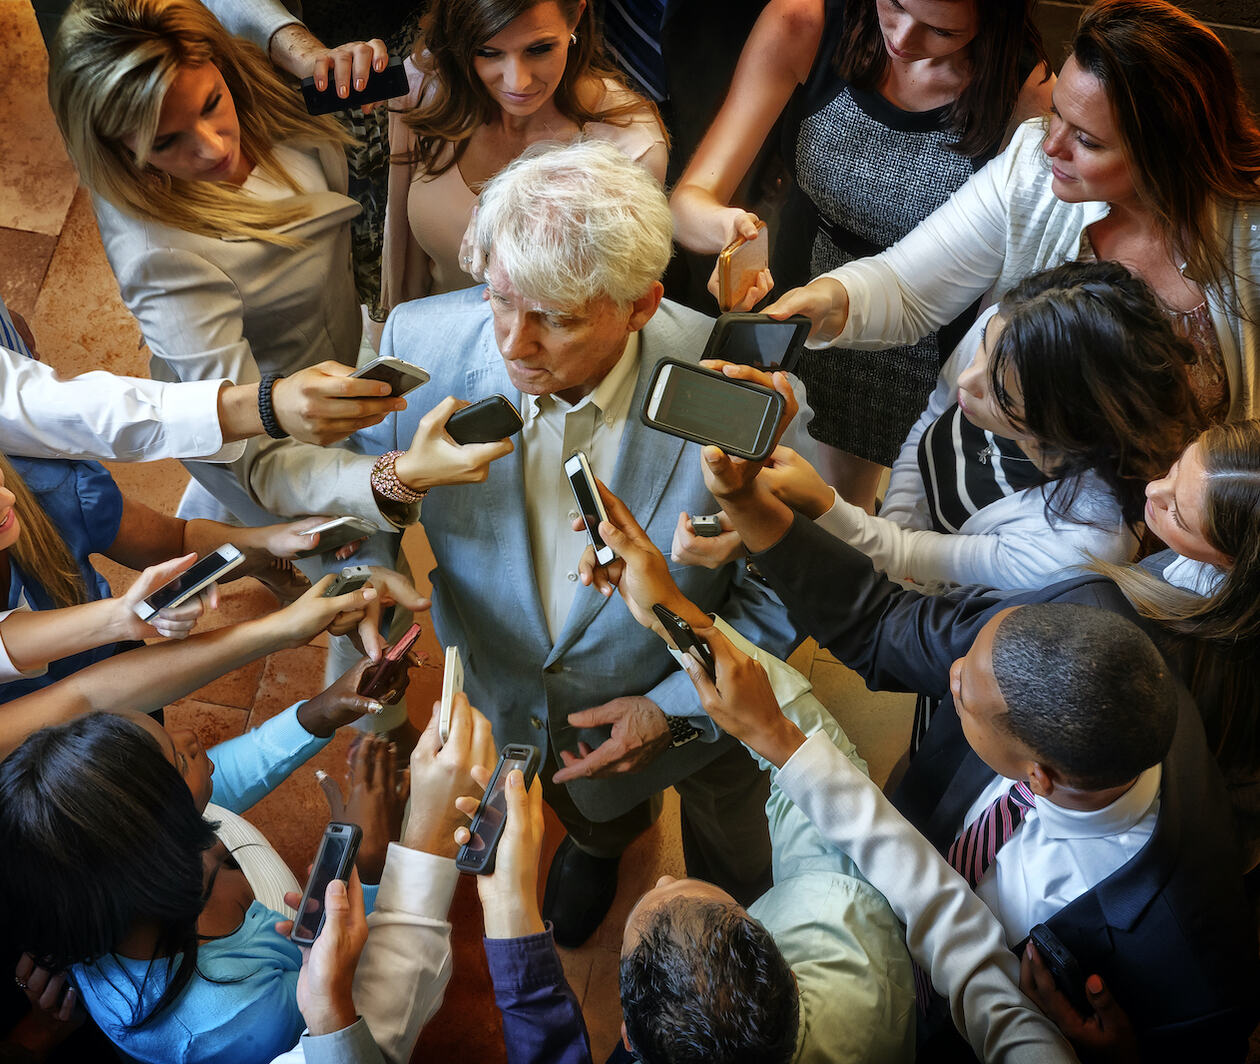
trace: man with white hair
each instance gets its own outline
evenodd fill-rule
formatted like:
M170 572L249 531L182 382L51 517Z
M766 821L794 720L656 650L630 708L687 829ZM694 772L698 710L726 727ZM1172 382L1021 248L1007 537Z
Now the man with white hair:
M577 579L586 535L571 528L577 514L562 463L577 450L586 452L594 472L625 500L654 541L667 550L680 514L709 513L717 508L702 481L698 446L642 426L637 414L654 365L664 357L698 360L713 319L665 301L660 279L671 254L672 224L665 196L651 176L608 144L580 142L532 148L493 178L482 191L473 244L486 261L487 286L402 304L387 321L381 352L424 366L432 381L410 397L409 408L350 441L359 454L302 481L276 474L253 486L273 507L388 516L400 526L418 518L418 495L433 478L406 450L422 417L446 395L474 401L502 392L525 420L514 452L490 464L485 484L434 487L423 504L423 524L438 565L432 574L435 627L442 644L460 648L469 698L491 718L497 743L529 743L541 749L544 796L570 833L552 865L544 908L561 945L578 945L595 930L615 895L618 857L659 812L661 790L673 784L681 794L684 849L689 869L749 903L769 885L769 843L764 810L768 784L746 752L705 717L691 683L656 637ZM689 597L777 656L786 656L798 640L780 602L737 563L714 570L685 565L675 574Z

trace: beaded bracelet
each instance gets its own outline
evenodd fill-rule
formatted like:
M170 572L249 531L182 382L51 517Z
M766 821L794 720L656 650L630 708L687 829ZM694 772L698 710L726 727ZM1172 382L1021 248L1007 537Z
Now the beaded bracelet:
M370 476L371 487L381 496L390 500L406 504L414 504L423 499L428 489L417 491L402 483L396 472L396 461L404 453L398 449L382 454L374 463Z

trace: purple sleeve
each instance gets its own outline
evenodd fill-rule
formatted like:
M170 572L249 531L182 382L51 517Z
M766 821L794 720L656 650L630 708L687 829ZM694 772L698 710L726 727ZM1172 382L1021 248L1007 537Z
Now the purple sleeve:
M550 931L514 939L483 939L497 1005L501 1013L509 1064L592 1064L589 1040L577 998L567 982Z

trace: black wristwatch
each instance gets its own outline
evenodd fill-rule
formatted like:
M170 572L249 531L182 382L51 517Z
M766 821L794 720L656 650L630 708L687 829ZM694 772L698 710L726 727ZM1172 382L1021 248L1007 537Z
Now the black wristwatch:
M275 414L272 399L272 391L276 382L285 375L269 372L261 375L258 391L258 406L261 423L268 436L275 439L285 439L290 435L280 426Z
M667 716L666 719L670 732L672 748L680 747L698 738L702 733L692 725L687 717Z

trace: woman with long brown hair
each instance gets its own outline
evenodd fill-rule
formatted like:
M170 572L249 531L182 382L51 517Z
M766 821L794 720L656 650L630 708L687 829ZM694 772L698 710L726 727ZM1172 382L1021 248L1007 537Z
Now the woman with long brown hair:
M798 184L785 208L775 245L774 278L765 276L736 309L750 309L775 283L792 286L859 256L874 254L904 236L999 150L1019 122L1046 109L1052 78L1032 15L1033 0L772 0L761 15L742 53L728 98L670 197L680 245L697 253L716 254L735 239L755 234L758 217L733 201L777 122L782 124L782 153ZM889 465L927 398L940 367L975 317L971 311L938 335L878 356L852 351L806 354L797 365L815 415L808 429L821 446L825 474L846 499L869 510L883 466Z
M382 276L383 301L388 309L405 300L472 286L474 261L462 242L482 184L534 142L571 139L578 135L611 141L663 182L667 160L667 139L654 105L626 87L604 58L588 0L448 0L432 6L421 22L421 36L407 65L412 90L404 108L391 116L390 137L393 158L386 214Z

